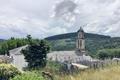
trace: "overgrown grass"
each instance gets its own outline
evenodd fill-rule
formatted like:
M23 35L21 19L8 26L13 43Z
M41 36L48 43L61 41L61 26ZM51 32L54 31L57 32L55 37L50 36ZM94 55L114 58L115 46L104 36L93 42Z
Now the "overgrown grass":
M19 75L15 77L12 79L10 80L45 80L41 75L41 74L34 72L27 72L21 75Z
M59 63L55 62L48 61L46 67L45 68L33 69L26 69L26 72L24 74L20 75L17 76L10 80L45 80L47 79L43 78L42 73L43 71L48 72L50 72L53 76L58 73L59 69L61 65Z
M103 68L105 69L92 70L88 70L84 72L78 73L80 74L72 75L58 76L56 76L57 78L57 80L120 80L120 66L111 66L113 67Z
M120 80L120 75L119 77L120 73L120 65L112 65L107 67L106 67L102 69L102 68L94 70L95 69L91 69L84 71L82 71L76 74L77 73L73 74L69 74L69 75L63 73L62 75L57 74L57 72L55 73L56 70L53 70L51 66L51 69L50 67L46 67L46 68L41 70L41 69L38 71L30 71L25 73L21 75L19 75L12 79L10 80L45 80L41 75L41 71L48 71L52 72L54 79L55 80ZM57 64L53 64L53 66L59 66ZM52 66L51 62L49 65L50 65ZM55 68L57 67L52 67Z

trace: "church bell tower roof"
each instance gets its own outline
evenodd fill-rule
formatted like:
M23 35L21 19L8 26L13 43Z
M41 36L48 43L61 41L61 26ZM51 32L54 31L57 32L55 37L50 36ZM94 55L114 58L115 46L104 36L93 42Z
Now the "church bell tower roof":
M80 29L79 28L78 32L84 32L83 28L81 26Z

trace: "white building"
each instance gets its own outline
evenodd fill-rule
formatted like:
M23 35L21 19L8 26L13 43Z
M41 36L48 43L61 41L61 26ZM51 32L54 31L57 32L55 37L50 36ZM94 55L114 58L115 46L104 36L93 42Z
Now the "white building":
M21 52L21 50L26 48L28 45L21 47L8 51L10 52L10 56L13 57L13 60L12 64L14 64L17 68L23 70L21 69L27 66L27 62L25 61L24 56Z

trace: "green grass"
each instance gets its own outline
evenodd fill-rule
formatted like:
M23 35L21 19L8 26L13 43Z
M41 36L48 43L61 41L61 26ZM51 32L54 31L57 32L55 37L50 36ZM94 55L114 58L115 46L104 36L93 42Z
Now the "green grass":
M45 80L41 75L41 74L33 72L26 72L21 75L19 75L15 77L12 79L10 80Z

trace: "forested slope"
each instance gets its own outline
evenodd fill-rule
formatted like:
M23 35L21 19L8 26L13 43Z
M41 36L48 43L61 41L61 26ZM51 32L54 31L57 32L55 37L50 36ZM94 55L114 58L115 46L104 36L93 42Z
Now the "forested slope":
M86 48L86 49L90 55L95 56L98 50L104 49L108 48L106 49L119 48L120 48L120 37L113 37L102 35L97 34L85 33ZM62 51L71 50L75 50L75 45L77 34L78 33L69 33L65 34L57 35L45 38L45 40L49 41L53 51Z

